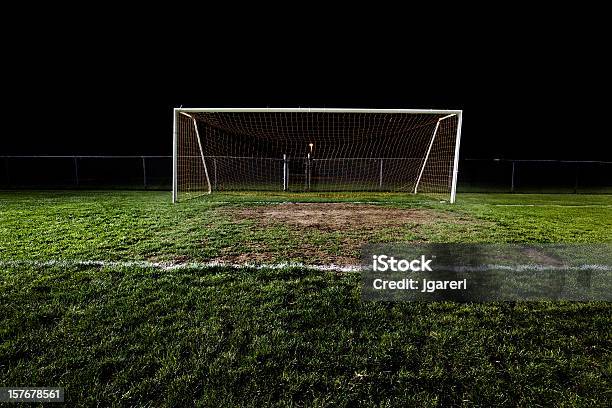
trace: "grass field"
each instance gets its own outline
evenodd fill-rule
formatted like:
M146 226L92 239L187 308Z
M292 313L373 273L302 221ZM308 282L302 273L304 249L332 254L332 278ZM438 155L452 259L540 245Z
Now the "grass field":
M236 264L277 265L286 261L308 265L355 265L364 242L418 241L423 242L612 242L612 195L549 195L461 194L455 206L415 196L368 193L350 194L216 194L172 205L166 192L0 192L0 386L63 385L70 405L201 406L607 406L612 398L612 307L609 303L533 302L467 304L362 302L359 273L315 270L307 267L231 267ZM226 266L206 266L213 261Z

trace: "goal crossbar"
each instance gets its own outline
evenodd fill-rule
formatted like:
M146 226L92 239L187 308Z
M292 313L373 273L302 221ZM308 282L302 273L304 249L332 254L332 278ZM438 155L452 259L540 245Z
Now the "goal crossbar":
M216 112L255 113L259 112L280 113L284 112L291 113L373 113L402 113L425 114L455 114L460 115L463 110L449 110L427 109L375 109L353 108L174 108L174 112L197 113Z

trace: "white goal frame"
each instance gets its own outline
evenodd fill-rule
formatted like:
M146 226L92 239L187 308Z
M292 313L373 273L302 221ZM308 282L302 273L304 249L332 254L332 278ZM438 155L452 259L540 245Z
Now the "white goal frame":
M447 115L439 119L434 132L430 141L429 148L420 172L419 179L427 162L429 151L434 141L440 121L456 115L458 119L454 155L450 201L450 203L455 203L456 199L456 192L460 144L462 124L462 110L416 109L370 109L348 108L174 108L173 113L173 146L172 163L173 167L172 178L172 202L176 204L178 196L178 180L177 115L182 114L191 118L190 113L222 112L265 113L283 112L288 113L309 112L320 113L401 113ZM204 162L209 192L210 194L210 180L208 180L208 172ZM201 152L201 142L198 135L198 142ZM417 193L418 182L413 193Z

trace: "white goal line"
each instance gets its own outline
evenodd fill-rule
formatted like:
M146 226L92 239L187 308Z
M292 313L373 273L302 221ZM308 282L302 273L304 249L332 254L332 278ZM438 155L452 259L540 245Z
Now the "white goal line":
M358 265L338 265L334 264L324 265L312 265L295 262L285 262L269 264L263 263L236 263L216 261L202 262L161 262L139 261L117 261L95 260L48 260L44 261L30 260L14 260L4 261L0 260L0 267L21 267L25 266L44 267L73 267L80 266L128 268L133 267L165 270L188 269L203 269L217 267L226 267L238 269L280 269L295 268L319 271L350 272L358 272L362 270L362 267Z
M366 269L361 265L339 265L335 264L321 265L306 264L297 262L265 263L236 263L216 261L204 262L183 262L179 263L171 262L127 261L81 260L49 260L45 261L29 260L11 260L7 261L0 261L0 267L21 267L25 266L44 267L71 267L84 266L93 267L128 268L133 267L149 269L157 269L167 271L183 269L204 269L218 267L222 267L238 269L255 269L259 270L266 269L302 269L325 272L343 272L348 273L360 272ZM498 264L482 264L470 266L452 266L444 267L444 272L485 272L493 270L500 270L512 272L541 271L612 271L612 266L603 264L589 264L560 266L537 264L502 265Z

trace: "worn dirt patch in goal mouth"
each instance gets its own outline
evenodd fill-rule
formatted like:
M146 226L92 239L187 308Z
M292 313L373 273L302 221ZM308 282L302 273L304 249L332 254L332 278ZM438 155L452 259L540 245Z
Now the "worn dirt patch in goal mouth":
M238 219L245 219L254 221L261 225L281 224L306 229L317 229L325 231L352 231L356 230L365 231L380 228L384 226L400 226L408 224L429 224L441 219L450 220L461 222L458 218L443 212L425 209L405 209L366 204L324 203L283 203L276 205L257 206L249 208L242 208L229 210L232 216Z
M239 206L220 209L218 214L236 222L250 221L249 232L239 244L223 247L214 261L234 263L271 263L285 261L327 265L359 265L359 253L362 245L369 242L394 242L417 238L410 231L419 234L421 230L437 223L456 226L460 229L474 223L470 217L446 211L418 208L396 208L382 205L345 203L282 203L245 207ZM287 230L275 230L280 226ZM269 234L271 241L267 241L266 235Z

